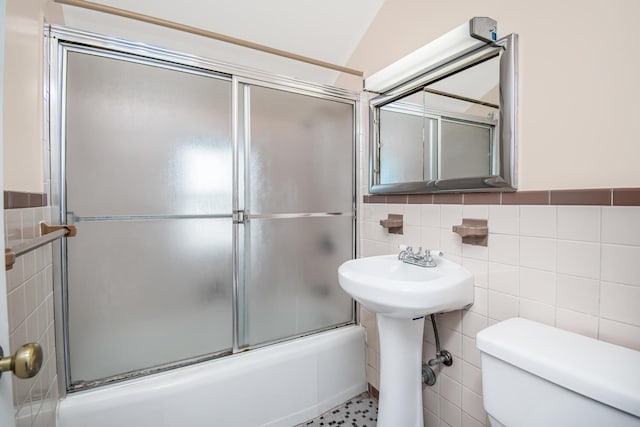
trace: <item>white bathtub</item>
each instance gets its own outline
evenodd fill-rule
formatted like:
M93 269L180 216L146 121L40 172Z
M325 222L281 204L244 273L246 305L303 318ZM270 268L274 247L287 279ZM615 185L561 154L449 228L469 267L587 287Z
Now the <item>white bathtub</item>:
M327 410L366 390L365 363L365 333L362 327L350 326L276 345L90 391L74 393L61 400L58 407L57 427L112 427L116 426L147 427L224 427L291 426L317 416Z

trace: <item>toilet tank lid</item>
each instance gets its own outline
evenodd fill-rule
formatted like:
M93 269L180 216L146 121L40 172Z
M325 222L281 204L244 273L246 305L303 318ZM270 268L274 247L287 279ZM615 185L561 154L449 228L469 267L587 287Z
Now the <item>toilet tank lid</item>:
M483 352L568 389L613 407L640 417L640 352L520 318L512 318L489 327L479 332L476 338L477 347Z

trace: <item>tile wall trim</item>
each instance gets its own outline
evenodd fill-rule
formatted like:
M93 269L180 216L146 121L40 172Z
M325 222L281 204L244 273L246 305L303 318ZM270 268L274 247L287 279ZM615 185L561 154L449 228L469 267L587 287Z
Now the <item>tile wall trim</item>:
M373 398L379 399L379 390L370 383L367 384L368 391Z
M472 205L476 204L491 205L567 205L618 206L640 206L640 188L614 188L610 189L585 189L563 190L522 191L509 193L485 192L423 194L413 195L363 195L363 203L423 204L455 204Z
M33 193L13 191L4 191L4 209L19 209L26 208L43 207L48 205L47 194L45 193Z

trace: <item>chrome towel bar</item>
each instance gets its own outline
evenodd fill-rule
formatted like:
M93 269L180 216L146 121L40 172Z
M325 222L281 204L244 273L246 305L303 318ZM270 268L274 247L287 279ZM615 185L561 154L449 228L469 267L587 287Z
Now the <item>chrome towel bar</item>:
M53 241L63 237L71 237L76 236L77 230L75 226L71 225L61 225L51 226L41 221L40 228L41 236L34 238L10 248L5 248L5 264L6 270L12 269L16 258L22 255L32 251Z

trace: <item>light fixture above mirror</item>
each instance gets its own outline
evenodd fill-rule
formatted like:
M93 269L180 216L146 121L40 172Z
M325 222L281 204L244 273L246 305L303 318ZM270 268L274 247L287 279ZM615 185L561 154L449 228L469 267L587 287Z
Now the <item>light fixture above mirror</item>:
M487 17L474 17L468 22L463 24L395 62L365 79L364 86L365 90L380 93L384 93L438 66L446 63L454 58L477 49L489 43L497 41L497 21Z
M370 194L427 193L449 191L512 191L516 189L516 117L517 35L513 34L496 41L496 22L489 18L475 18L366 79L365 88L381 95L371 100Z

